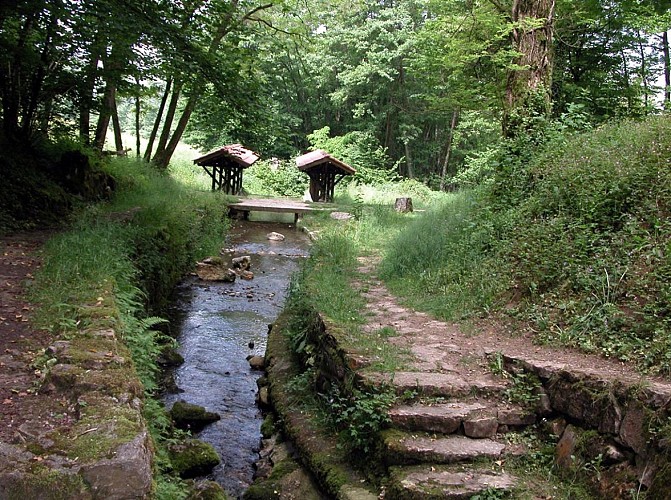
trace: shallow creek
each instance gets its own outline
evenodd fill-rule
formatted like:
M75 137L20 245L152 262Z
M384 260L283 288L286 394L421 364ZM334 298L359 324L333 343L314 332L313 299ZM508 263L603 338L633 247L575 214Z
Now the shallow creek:
M178 329L179 351L186 361L175 372L176 384L181 392L166 395L164 400L168 408L179 399L202 406L221 415L221 420L210 425L195 436L213 445L223 460L210 477L216 481L232 496L239 497L252 482L253 465L258 459L262 416L255 402L257 389L256 382L261 372L251 370L246 359L249 355L264 355L269 324L275 320L282 308L291 274L298 269L299 262L307 256L308 238L290 225L247 221L238 223L232 228L225 259L246 255L251 257L252 280L237 279L235 283L203 282L194 277L186 279L178 288L175 316ZM267 234L272 231L282 233L287 238L281 242L267 240Z

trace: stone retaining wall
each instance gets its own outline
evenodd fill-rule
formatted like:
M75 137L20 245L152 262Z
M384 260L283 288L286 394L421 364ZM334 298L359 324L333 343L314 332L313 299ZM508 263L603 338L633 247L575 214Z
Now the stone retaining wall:
M129 352L111 328L83 333L75 339L57 341L46 351L45 374L38 391L47 395L54 406L37 408L17 430L17 442L0 444L0 499L13 499L140 499L149 497L152 487L152 445L142 414L142 387L133 366Z

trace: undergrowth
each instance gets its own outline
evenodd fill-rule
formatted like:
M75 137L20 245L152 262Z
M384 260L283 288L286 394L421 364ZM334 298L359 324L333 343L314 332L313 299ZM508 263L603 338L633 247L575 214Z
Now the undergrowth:
M415 306L449 319L500 310L529 327L538 341L568 345L633 363L642 369L671 375L670 301L671 297L671 224L669 220L671 193L671 122L666 115L641 121L612 124L578 136L559 135L535 154L517 143L492 160L497 168L493 183L472 192L462 192L416 221L388 244L381 268L392 289Z

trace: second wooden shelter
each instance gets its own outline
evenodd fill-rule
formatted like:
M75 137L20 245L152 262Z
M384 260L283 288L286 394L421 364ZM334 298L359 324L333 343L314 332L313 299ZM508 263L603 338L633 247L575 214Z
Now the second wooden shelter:
M297 167L302 171L308 174L310 178L310 183L309 190L312 201L333 201L335 187L345 176L352 175L356 172L355 169L343 162L333 157L323 150L319 149L307 153L296 158Z
M202 167L212 179L212 190L221 190L228 194L235 195L239 194L242 188L243 170L249 167L258 160L260 156L256 153L250 150L245 148L240 144L231 144L210 152L205 155L194 160L194 163Z

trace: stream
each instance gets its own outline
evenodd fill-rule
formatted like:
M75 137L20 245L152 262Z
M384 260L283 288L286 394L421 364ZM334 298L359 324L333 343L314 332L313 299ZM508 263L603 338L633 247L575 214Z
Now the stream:
M205 282L193 277L184 280L178 288L174 310L178 331L179 351L186 361L174 373L179 393L165 395L164 401L168 409L179 399L202 406L221 415L221 419L194 436L210 443L220 455L222 461L208 478L217 482L233 497L239 498L252 481L255 463L259 457L262 416L256 404L257 380L263 373L251 370L246 359L249 355L265 355L268 326L275 320L282 309L291 275L298 269L300 261L308 255L308 238L292 225L248 221L233 223L224 259L247 255L251 257L252 280L237 279L235 283ZM267 240L267 234L273 231L285 235L285 241Z

